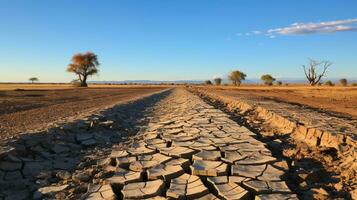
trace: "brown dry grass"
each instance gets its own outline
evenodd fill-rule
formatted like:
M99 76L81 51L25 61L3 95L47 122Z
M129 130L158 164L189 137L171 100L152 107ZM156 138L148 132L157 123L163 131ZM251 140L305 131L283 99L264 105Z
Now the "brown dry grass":
M357 117L357 87L353 87L351 86L347 87L337 86L332 87L326 86L317 86L313 87L304 85L278 86L271 86L249 85L244 85L240 87L226 86L213 86L209 88L215 89L218 93L220 92L234 96L237 95L241 95L264 98L268 98L281 101L302 104L312 107L345 114L355 117Z

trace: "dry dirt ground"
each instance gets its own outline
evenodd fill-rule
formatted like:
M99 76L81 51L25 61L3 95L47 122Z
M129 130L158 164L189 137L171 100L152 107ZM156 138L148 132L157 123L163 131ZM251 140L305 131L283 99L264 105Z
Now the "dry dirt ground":
M356 121L350 116L324 111L308 106L246 94L235 95L234 91L217 89L213 87L178 87L167 89L161 87L152 89L144 88L125 88L126 95L120 97L120 89L55 90L50 92L70 91L75 100L52 105L58 98L50 98L42 102L44 106L35 109L47 109L46 116L54 115L51 111L55 111L54 118L71 114L76 120L64 119L62 123L50 124L33 131L10 138L2 139L0 145L0 199L93 199L97 200L132 199L238 199L248 200L271 199L293 200L298 199L357 199L356 169ZM20 107L18 112L8 113L0 116L32 111ZM92 109L89 115L82 116L80 111ZM81 91L85 93L86 99L77 98ZM88 102L93 107L86 108L84 102ZM58 104L60 110L54 110Z
M268 99L277 101L288 102L308 106L319 109L345 114L352 117L357 118L357 87L341 87L337 86L333 87L321 86L317 87L303 86L275 86L271 87L261 86L243 86L238 88L236 87L213 87L221 94L233 96L247 96L250 98L255 98L258 100L266 100Z
M130 100L165 89L165 87L128 86L105 88L101 86L86 88L88 89L74 89L66 85L23 85L0 85L0 99L0 138L4 138L28 131L40 128L64 118L75 117L80 114L83 114L87 112ZM22 88L15 90L10 90L10 88Z
M197 96L182 88L175 88L128 104L109 109L77 122L34 134L21 135L17 140L8 141L9 147L0 160L0 188L0 199L89 199L93 200L136 199L240 199L244 200L257 199L277 199L296 200L297 196L286 183L285 175L288 169L286 161L275 158L265 144L257 139L255 133L231 120L228 115L206 103Z
M296 192L303 194L311 191L311 189L321 186L325 191L312 191L318 193L316 199L322 193L326 192L330 198L347 198L348 194L357 195L357 184L356 180L357 170L357 155L356 146L357 121L355 117L337 108L333 111L326 109L333 104L330 101L331 98L336 98L338 102L333 105L336 107L342 106L349 107L353 107L352 103L356 101L355 99L349 99L342 103L346 98L329 93L329 88L326 93L320 91L316 93L315 89L309 90L305 88L303 91L292 92L290 96L286 94L286 89L261 89L253 88L251 91L246 88L240 89L209 87L198 87L191 89L209 102L209 103L231 114L239 123L244 125L261 136L271 147L275 149L274 153L279 154L287 159L290 166L290 180L297 180L291 184ZM300 94L312 94L316 95L318 99L323 99L320 106L325 109L320 109L312 106L314 101L311 97L307 100ZM355 95L348 89L343 89L339 95ZM303 103L295 103L300 99L305 99Z

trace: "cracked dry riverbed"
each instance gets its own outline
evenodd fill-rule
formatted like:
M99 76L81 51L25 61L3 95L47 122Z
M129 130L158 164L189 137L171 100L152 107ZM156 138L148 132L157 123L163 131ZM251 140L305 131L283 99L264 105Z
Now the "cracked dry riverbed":
M73 124L68 124L43 133L23 136L15 141L8 141L8 148L3 148L0 163L1 189L0 198L7 199L197 199L298 199L297 195L291 191L285 181L285 174L288 169L287 163L274 157L265 144L257 139L256 134L232 121L227 114L209 105L197 96L182 88L176 88L124 105L110 109Z

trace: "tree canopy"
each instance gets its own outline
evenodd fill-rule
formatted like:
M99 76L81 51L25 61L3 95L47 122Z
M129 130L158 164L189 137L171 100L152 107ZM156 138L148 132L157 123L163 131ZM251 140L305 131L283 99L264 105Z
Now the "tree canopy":
M96 75L99 71L99 65L100 65L98 61L97 55L91 52L86 52L88 53L81 53L75 54L72 58L72 63L69 64L66 71L75 73L78 77L78 79L80 82L80 86L83 87L87 87L87 82L88 76Z
M238 86L241 84L242 80L245 80L246 76L247 75L242 72L238 70L234 71L232 71L229 75L228 77L230 81L231 79L232 84Z
M222 78L215 78L214 81L216 85L221 85L222 81Z
M348 84L348 82L346 78L343 78L339 80L339 81L342 86L347 86Z
M35 81L39 81L40 80L36 77L32 77L28 79L30 80L28 81L31 81L33 84Z
M212 82L210 80L206 80L205 83L207 85L212 85Z
M267 85L272 85L273 83L276 79L274 78L269 74L265 74L261 76L261 80L265 82L263 83Z

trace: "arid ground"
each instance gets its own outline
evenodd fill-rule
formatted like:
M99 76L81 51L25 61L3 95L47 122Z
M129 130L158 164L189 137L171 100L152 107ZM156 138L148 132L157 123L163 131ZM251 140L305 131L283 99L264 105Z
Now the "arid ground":
M46 84L39 84L35 85L27 84L0 84L0 138L6 137L43 127L48 124L63 118L76 117L76 115L85 113L89 111L102 108L127 101L165 89L165 87L125 86L107 86L99 85L84 89L74 89L69 85L60 84L56 85Z
M83 89L75 89L68 85L10 85L0 84L0 131L1 135L0 158L0 199L104 199L244 199L355 199L357 194L356 136L357 128L356 109L357 89L352 87L322 87L288 86L274 87L252 86L233 87L227 86L118 86L98 85Z
M345 114L352 117L357 118L357 87L342 87L334 86L336 87L322 86L317 87L305 86L243 86L239 87L215 87L218 94L233 96L245 96L259 100L270 100L286 102L308 106L313 108Z

